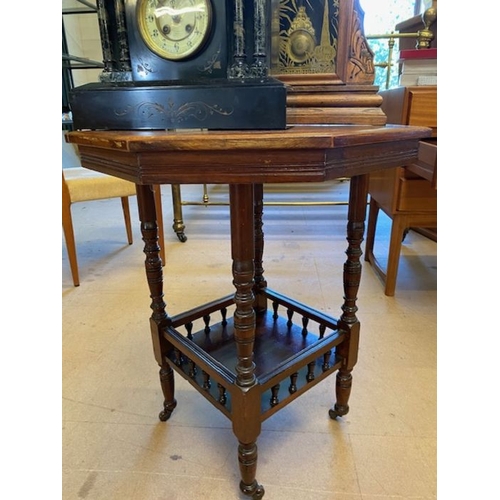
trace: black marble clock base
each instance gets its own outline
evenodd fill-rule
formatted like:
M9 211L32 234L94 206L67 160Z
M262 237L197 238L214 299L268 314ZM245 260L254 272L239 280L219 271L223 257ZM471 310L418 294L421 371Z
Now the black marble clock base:
M121 82L91 83L76 88L71 91L70 103L75 129L139 130L196 128L228 130L245 129L284 129L286 125L286 90L283 83L273 78L266 78L262 80L229 80L225 79L194 82L191 80L188 85L178 81L171 83L165 81L144 83L132 82Z

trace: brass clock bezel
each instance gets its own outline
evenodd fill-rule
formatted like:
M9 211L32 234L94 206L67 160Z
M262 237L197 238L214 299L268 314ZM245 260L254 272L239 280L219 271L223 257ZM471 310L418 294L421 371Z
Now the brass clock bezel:
M198 0L206 5L206 22L203 34L192 47L179 53L175 53L164 49L157 44L147 28L145 19L146 14L145 10L151 0L137 0L136 15L138 30L141 37L147 48L163 59L173 61L181 61L192 58L201 50L208 40L213 24L213 14L211 0Z

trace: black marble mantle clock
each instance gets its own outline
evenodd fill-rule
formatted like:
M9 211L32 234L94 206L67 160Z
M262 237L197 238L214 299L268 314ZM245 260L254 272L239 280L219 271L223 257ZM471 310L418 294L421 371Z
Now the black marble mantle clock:
M97 0L99 25L103 52L104 69L99 82L87 84L73 89L70 100L75 129L183 129L187 128L210 129L284 129L286 124L286 91L284 82L269 76L271 44L271 0Z

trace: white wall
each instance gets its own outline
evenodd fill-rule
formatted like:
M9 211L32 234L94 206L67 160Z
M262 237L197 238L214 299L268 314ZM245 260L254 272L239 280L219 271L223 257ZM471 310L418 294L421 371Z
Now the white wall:
M91 13L82 14L63 15L69 53L74 56L87 58L95 61L102 62L102 53L98 23L97 14ZM75 87L90 82L97 82L102 69L78 69L72 71ZM80 8L84 6L75 0L62 0L62 8ZM90 3L95 4L95 0L86 0Z

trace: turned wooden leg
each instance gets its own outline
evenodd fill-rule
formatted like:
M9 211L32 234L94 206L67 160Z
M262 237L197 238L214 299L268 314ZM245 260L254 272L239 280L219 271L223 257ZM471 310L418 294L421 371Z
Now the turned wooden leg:
M159 416L160 420L164 421L168 419L176 405L174 397L174 379L172 370L166 360L169 345L163 335L164 328L169 319L166 310L166 304L163 299L163 284L162 261L160 257L160 248L158 244L158 227L156 221L156 210L153 186L136 185L139 216L141 223L141 231L145 245L144 252L146 256L145 263L146 275L150 292L152 314L150 320L150 327L155 358L160 367L160 378L161 386L164 397L164 407Z
M337 374L336 379L336 398L337 400L333 408L329 410L329 415L333 420L340 416L346 415L349 411L349 407L348 402L350 395L352 383L352 379L351 370L343 369L341 368Z
M329 412L330 417L334 418L347 414L349 410L348 401L350 396L352 381L352 370L357 361L359 342L359 335L360 325L356 315L358 309L356 305L361 276L361 266L360 258L362 254L361 245L364 233L367 202L368 175L355 176L351 179L350 186L347 233L348 247L346 251L347 259L344 265L343 281L344 287L344 303L342 307L343 313L339 321L339 329L346 331L346 339L337 347L337 354L342 360L342 364L337 375L336 384L336 391L337 401L334 407Z
M168 363L166 361L160 369L159 373L161 386L164 397L163 409L158 416L161 421L167 421L170 417L177 404L177 403L174 397L175 388L174 381L174 374L172 369Z
M231 243L233 283L236 289L235 295L234 330L238 361L236 366L237 384L242 387L248 387L254 385L256 381L254 372L255 368L253 361L253 351L255 335L255 326L254 295L253 291L255 270L254 261L254 238L253 185L230 185L231 238Z
M232 418L234 432L239 441L238 456L241 475L240 489L246 495L258 500L264 495L264 489L256 482L257 456L256 440L260 432L260 400L253 358L256 322L256 314L254 308L255 243L254 224L254 185L230 185L231 241L231 250L233 262L233 283L236 290L234 298L236 307L233 318L234 322L234 335L237 353L236 376L236 385L242 390L234 394Z
M257 465L257 445L254 443L246 444L240 442L238 448L238 458L240 466L240 470L242 479L240 483L240 489L245 495L250 496L255 500L261 499L264 495L265 491L263 487L257 483L255 478Z

